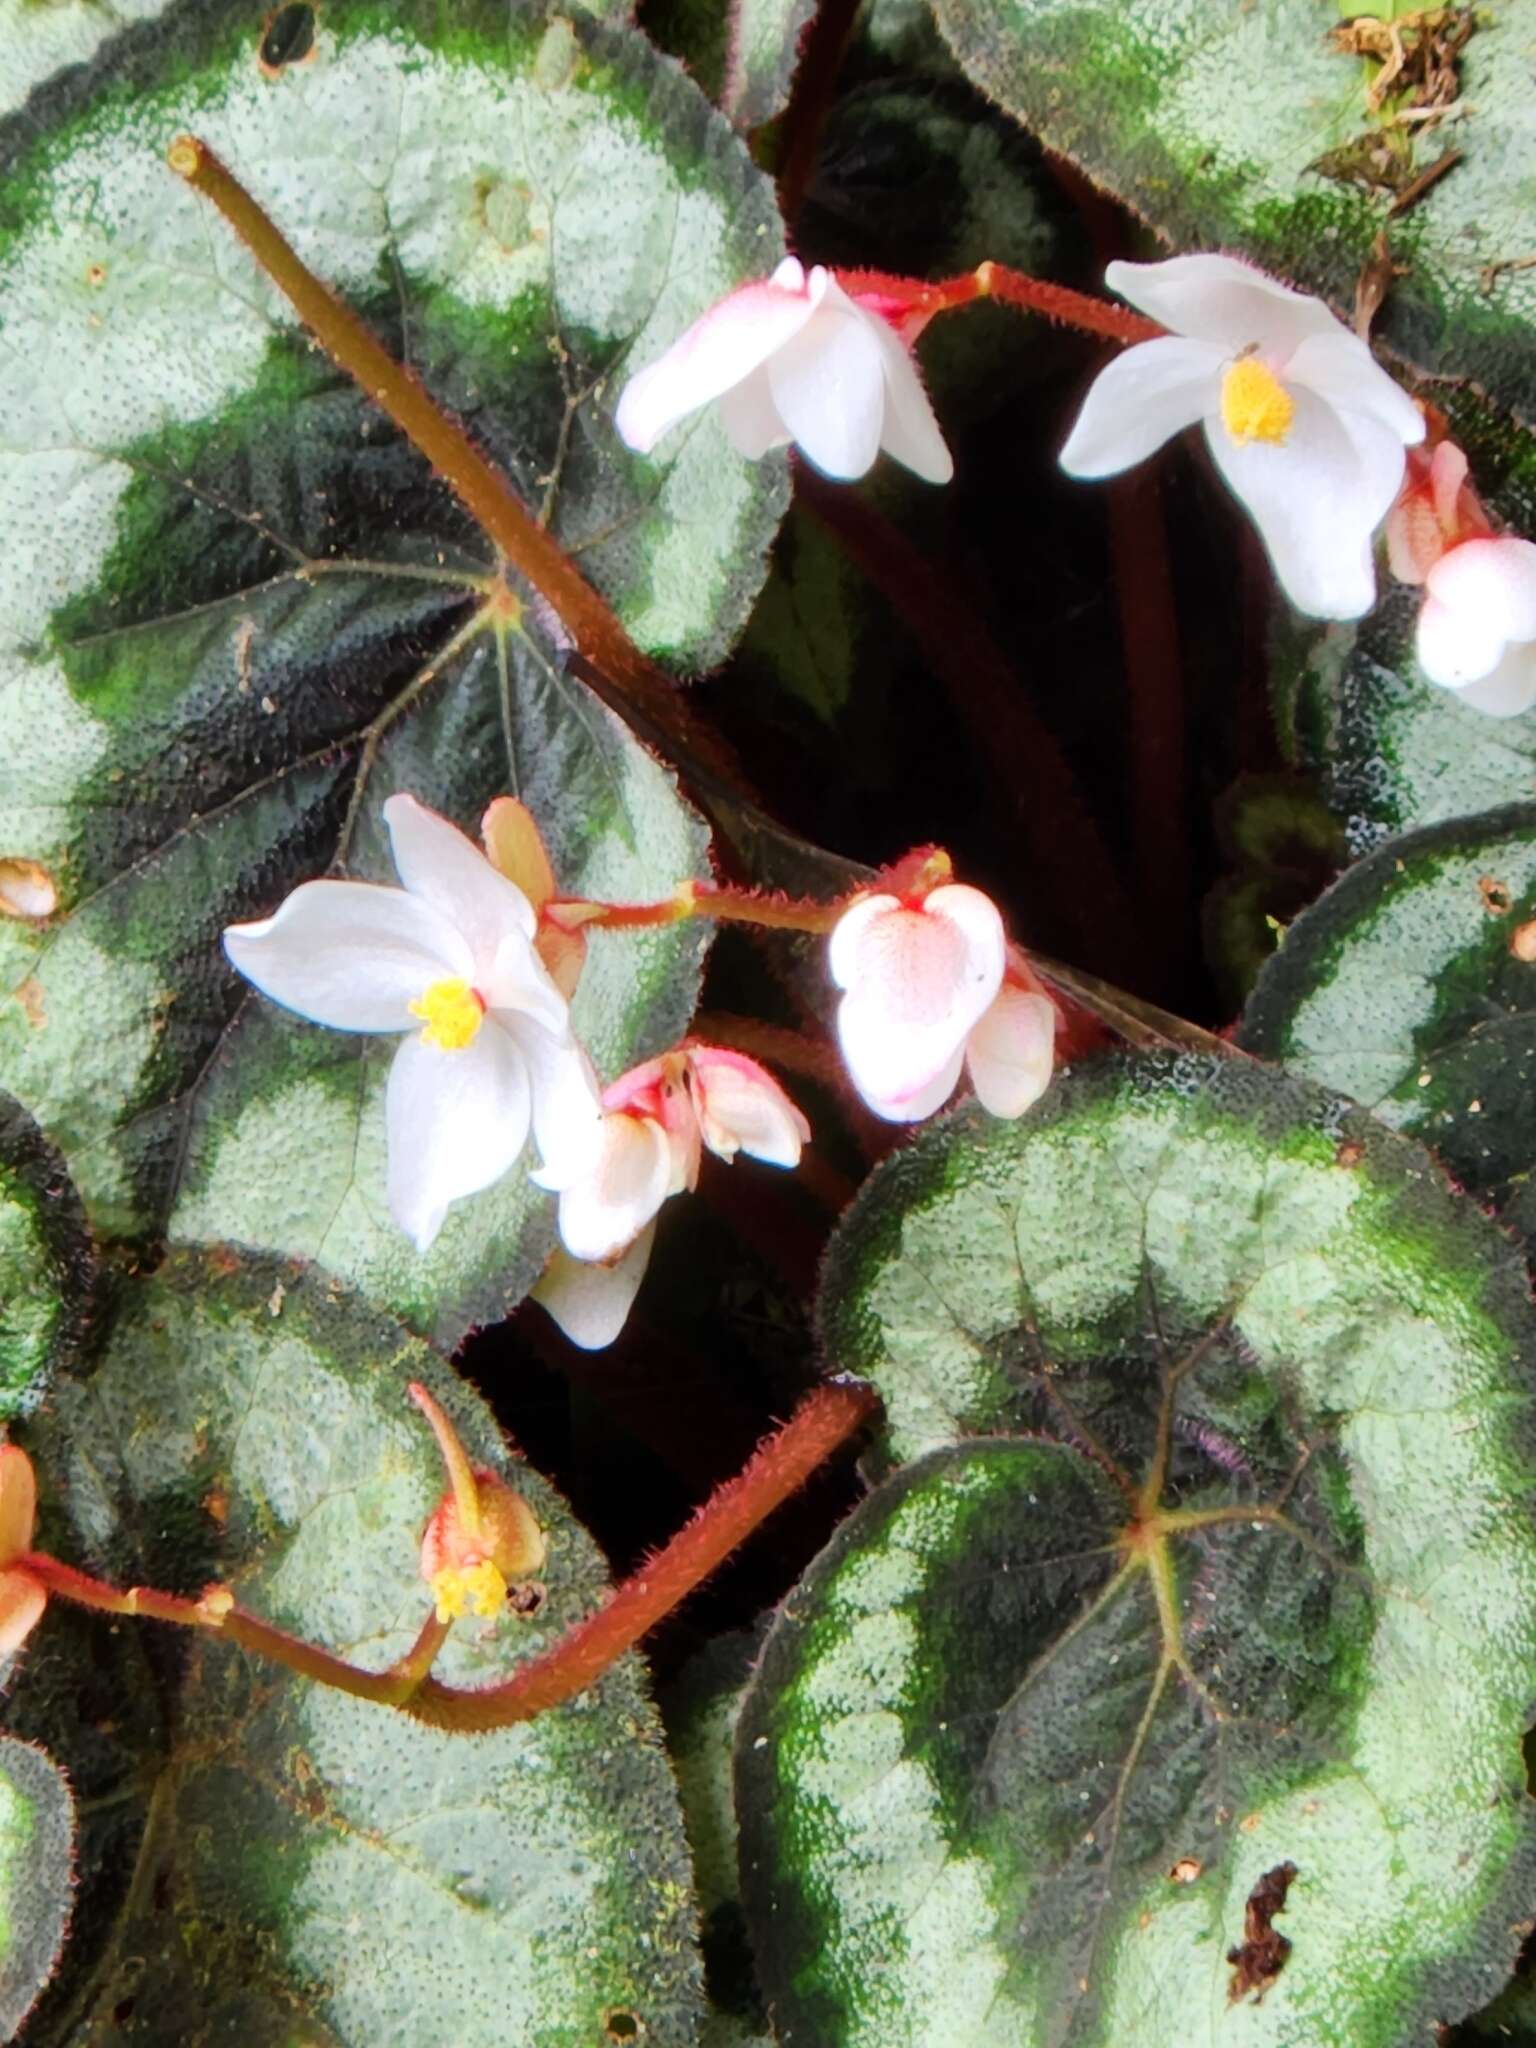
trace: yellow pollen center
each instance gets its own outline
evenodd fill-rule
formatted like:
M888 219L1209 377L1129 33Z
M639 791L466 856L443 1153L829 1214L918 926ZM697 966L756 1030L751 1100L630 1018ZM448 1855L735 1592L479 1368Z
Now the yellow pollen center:
M1239 446L1255 440L1279 445L1285 442L1295 413L1295 402L1274 373L1256 357L1245 356L1232 363L1225 373L1221 393L1221 415L1228 434Z
M446 1623L470 1611L482 1618L494 1618L506 1604L508 1589L504 1576L494 1563L485 1560L477 1564L465 1567L443 1566L430 1581L436 1605L436 1616L439 1622Z
M409 1004L410 1014L424 1019L423 1040L427 1044L449 1052L464 1049L474 1040L483 1022L485 1005L472 987L462 979L444 979L429 986L419 1000Z

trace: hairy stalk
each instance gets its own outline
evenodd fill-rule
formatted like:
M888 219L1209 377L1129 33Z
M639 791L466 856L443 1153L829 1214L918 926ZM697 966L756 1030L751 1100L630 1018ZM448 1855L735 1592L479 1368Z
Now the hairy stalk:
M849 294L865 294L893 302L919 322L986 297L1083 332L1129 345L1159 337L1166 331L1156 323L1130 309L988 260L971 272L930 284L873 270L839 270L838 280Z
M872 1413L877 1401L870 1389L835 1383L810 1394L792 1419L760 1447L739 1475L725 1483L678 1535L626 1582L596 1612L498 1686L466 1691L430 1681L406 1703L405 1711L430 1725L463 1730L485 1730L526 1720L584 1691L674 1608L817 1469Z
M806 1400L793 1418L761 1446L738 1477L726 1482L680 1534L594 1614L499 1686L471 1692L441 1685L428 1675L451 1627L429 1613L411 1650L384 1672L367 1671L240 1608L227 1587L214 1584L194 1600L142 1587L120 1589L42 1553L25 1553L13 1566L38 1582L47 1593L105 1613L154 1619L223 1636L319 1684L386 1706L397 1707L434 1726L479 1730L525 1720L585 1689L658 1623L810 1476L874 1409L877 1399L867 1388L838 1384L821 1388Z
M759 893L750 890L700 882L684 883L673 897L642 904L599 903L585 899L554 899L545 906L543 914L558 929L573 932L591 928L634 929L668 925L700 916L722 921L815 934L829 933L842 913L842 903Z
M860 0L822 0L806 36L797 78L781 127L782 152L777 182L780 208L786 223L795 224L818 163L821 141L840 71L859 10Z
M169 166L217 208L330 356L396 424L450 486L512 568L546 598L579 646L628 692L634 694L669 732L682 730L680 704L670 677L636 647L615 613L516 494L508 480L428 394L418 379L393 359L356 315L308 268L255 199L202 141L185 135L172 144Z

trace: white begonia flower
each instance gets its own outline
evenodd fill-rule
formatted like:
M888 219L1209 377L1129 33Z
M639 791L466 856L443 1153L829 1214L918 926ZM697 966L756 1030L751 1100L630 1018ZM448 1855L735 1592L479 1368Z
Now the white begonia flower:
M704 1147L729 1163L741 1152L784 1168L797 1166L811 1127L768 1071L746 1056L723 1048L695 1045L678 1048L627 1072L603 1092L602 1138L595 1157L578 1171L543 1170L533 1178L559 1193L558 1226L563 1247L532 1292L575 1344L586 1349L602 1348L619 1333L646 1269L658 1211L670 1196L695 1187Z
M1463 701L1492 716L1511 717L1536 704L1536 543L1522 538L1473 538L1451 548L1436 561L1425 576L1426 597L1416 630L1419 665L1433 682L1457 691Z
M1392 505L1403 478L1406 448L1424 438L1425 422L1416 405L1320 300L1291 290L1244 261L1217 254L1194 254L1152 264L1110 263L1106 284L1171 333L1127 348L1096 378L1059 459L1070 475L1101 478L1134 466L1179 431L1200 421L1219 471L1253 517L1285 594L1299 611L1319 618L1349 619L1370 611L1376 595L1371 539Z
M619 435L635 451L648 454L669 430L709 402L718 402L721 423L737 452L752 460L792 441L817 468L836 480L853 480L869 472L881 449L928 482L949 482L954 467L909 349L879 312L850 297L826 268L814 265L808 274L792 256L780 263L770 279L739 287L697 320L659 359L638 371L626 384L614 417Z
M396 794L382 809L403 888L323 879L301 885L266 919L226 929L223 944L234 966L269 998L330 1029L404 1034L390 1071L386 1095L387 1177L390 1214L422 1252L432 1244L451 1204L490 1186L515 1166L532 1130L544 1167L575 1173L592 1157L601 1133L600 1103L590 1065L571 1033L568 1005L534 951L536 915L522 891L502 876L459 830L408 795Z
M876 1114L890 1121L917 1121L936 1111L953 1091L965 1066L982 1106L1000 1116L1017 1117L1044 1091L1053 1067L1055 1009L1046 997L1006 984L1007 942L1001 916L989 897L966 884L945 884L928 892L917 905L885 892L863 897L840 918L829 939L829 970L843 993L836 1026L845 1062L860 1096Z

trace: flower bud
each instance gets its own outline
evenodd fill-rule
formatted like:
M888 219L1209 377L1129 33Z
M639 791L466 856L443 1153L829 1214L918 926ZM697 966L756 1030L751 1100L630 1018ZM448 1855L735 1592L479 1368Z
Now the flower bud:
M410 1397L427 1418L437 1438L451 1484L429 1519L421 1541L419 1569L434 1595L438 1621L446 1623L469 1610L486 1619L498 1614L506 1602L509 1584L525 1579L541 1567L548 1551L542 1529L523 1496L488 1468L471 1466L443 1410L418 1382L409 1387Z

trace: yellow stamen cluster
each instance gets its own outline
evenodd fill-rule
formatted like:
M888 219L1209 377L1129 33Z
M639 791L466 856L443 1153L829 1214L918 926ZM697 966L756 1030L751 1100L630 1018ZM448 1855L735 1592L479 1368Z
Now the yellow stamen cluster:
M1295 413L1295 402L1276 375L1255 356L1245 356L1232 363L1224 374L1221 396L1221 417L1229 435L1236 444L1243 445L1255 440L1278 445L1285 442Z
M470 985L461 979L444 979L430 985L419 1000L409 1004L410 1013L424 1020L423 1042L445 1051L462 1050L472 1043L482 1024L485 1012L482 1000Z
M435 1599L437 1620L444 1624L470 1611L482 1618L494 1618L506 1604L508 1589L504 1576L492 1561L483 1560L475 1564L461 1567L446 1564L431 1577L430 1586Z

